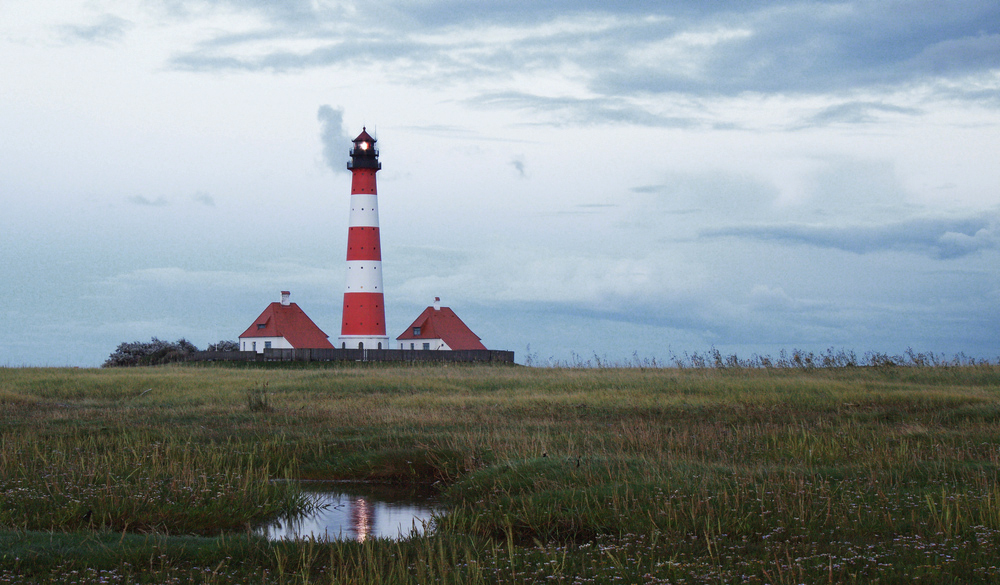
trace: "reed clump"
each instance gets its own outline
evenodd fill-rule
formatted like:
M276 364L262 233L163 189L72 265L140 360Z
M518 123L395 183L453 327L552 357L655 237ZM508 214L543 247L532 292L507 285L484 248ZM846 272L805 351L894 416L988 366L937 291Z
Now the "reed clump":
M266 381L262 381L246 389L246 394L247 407L250 412L267 412L271 410L270 400L268 394Z

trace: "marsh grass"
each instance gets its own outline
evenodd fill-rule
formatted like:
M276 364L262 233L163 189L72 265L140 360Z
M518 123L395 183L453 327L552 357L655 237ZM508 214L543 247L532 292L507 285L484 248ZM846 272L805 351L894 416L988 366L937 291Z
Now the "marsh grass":
M67 436L40 437L29 434L0 436L0 525L27 530L68 530L87 529L116 531L215 534L221 531L243 529L282 510L305 508L307 502L293 483L268 481L276 474L290 475L290 469L272 471L260 453L276 446L258 443L196 444L185 438L170 438L140 431L114 433L74 433Z
M486 366L283 368L170 367L121 370L0 369L0 524L6 553L0 553L0 579L14 574L65 582L273 582L414 583L643 582L647 583L996 582L1000 577L1000 367L986 364L791 368L599 368L543 369ZM246 527L277 511L308 505L291 483L267 480L284 477L438 483L450 510L437 519L437 531L403 541L266 543L248 534ZM248 389L265 389L267 409L253 408Z

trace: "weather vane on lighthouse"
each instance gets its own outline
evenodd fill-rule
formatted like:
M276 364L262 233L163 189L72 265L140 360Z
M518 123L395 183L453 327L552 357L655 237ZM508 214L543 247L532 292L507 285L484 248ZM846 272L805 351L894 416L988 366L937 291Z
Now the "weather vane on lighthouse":
M389 349L389 339L386 334L386 327L382 275L376 180L376 172L381 169L374 138L363 128L363 132L354 139L347 168L352 171L351 203L348 240L346 288L343 301L342 328L339 340L341 348L374 349Z

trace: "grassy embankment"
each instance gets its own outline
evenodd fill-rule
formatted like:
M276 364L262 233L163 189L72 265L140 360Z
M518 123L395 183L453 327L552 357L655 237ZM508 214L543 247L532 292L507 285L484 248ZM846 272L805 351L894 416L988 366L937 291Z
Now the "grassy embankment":
M507 367L336 367L312 369L246 369L173 367L115 370L0 369L0 580L23 578L69 582L424 582L464 583L565 582L769 582L999 582L1000 574L1000 366L812 369L538 369ZM265 480L279 477L376 479L396 482L439 481L450 509L436 533L400 542L270 544L248 534L247 527L279 510L305 505L293 485Z

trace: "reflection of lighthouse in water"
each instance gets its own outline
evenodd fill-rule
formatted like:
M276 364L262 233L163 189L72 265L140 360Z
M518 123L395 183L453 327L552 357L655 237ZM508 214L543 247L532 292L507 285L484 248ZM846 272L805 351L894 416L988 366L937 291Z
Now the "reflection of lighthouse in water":
M419 534L424 532L437 509L436 505L425 497L393 497L393 501L386 501L386 493L360 495L344 493L338 490L318 489L323 486L305 483L303 487L315 509L301 515L280 517L260 527L258 531L271 540L281 540L313 537L325 541L345 539L363 541L373 538L402 538L415 531Z
M355 533L354 538L361 542L365 541L370 534L375 523L375 507L362 497L358 497L351 502L349 514L352 528Z

